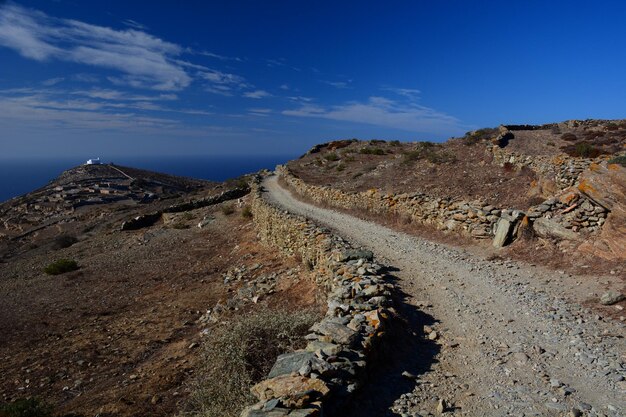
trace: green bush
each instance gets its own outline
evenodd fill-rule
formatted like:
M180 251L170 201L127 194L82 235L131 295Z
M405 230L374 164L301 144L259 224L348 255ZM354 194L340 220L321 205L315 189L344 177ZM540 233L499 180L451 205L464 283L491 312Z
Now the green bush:
M339 160L339 156L336 153L332 152L333 153L329 153L324 156L325 159L332 162L332 161L336 161Z
M78 265L76 261L72 260L64 259L60 259L45 267L44 270L45 273L51 275L57 275L73 271L78 269Z
M626 155L623 155L615 157L608 161L609 164L616 164L626 167Z
M594 157L598 156L599 152L599 151L590 144L586 142L582 142L575 145L575 152L578 156L587 158L590 157Z
M252 219L253 215L253 213L250 207L251 206L245 206L242 211L241 213L242 217L243 217L247 219Z
M400 141L398 140L393 140L388 143L392 146L398 146L400 145Z
M203 347L203 358L190 400L193 415L200 417L237 417L246 404L254 403L255 399L250 392L250 387L267 375L278 355L304 347L305 342L303 338L312 324L318 320L319 315L311 310L289 311L264 310L253 314L242 315L232 321L218 326L209 334Z
M47 405L36 399L32 398L26 399L19 399L14 402L0 406L0 417L51 417L52 413L51 408Z
M440 147L431 142L420 142L415 149L404 153L404 163L407 164L418 160L425 159L432 163L438 164L443 163L450 163L456 161L456 157L453 153L439 149Z
M482 141L482 140L489 139L493 138L497 136L499 131L497 128L484 128L471 132L467 132L463 138L463 143L469 146L474 145Z
M375 148L365 147L360 149L359 153L363 154L372 155L385 155L386 153L383 149L379 148Z

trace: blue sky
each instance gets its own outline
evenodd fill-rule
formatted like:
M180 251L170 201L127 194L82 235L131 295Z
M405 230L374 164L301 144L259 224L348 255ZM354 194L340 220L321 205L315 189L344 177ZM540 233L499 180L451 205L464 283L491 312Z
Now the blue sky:
M626 106L626 6L623 2L541 1L508 2L496 1L378 1L308 2L286 1L103 1L0 1L0 157L48 156L187 155L266 154L297 155L319 142L348 137L411 140L444 140L475 128L510 123L542 123L577 118L624 118Z

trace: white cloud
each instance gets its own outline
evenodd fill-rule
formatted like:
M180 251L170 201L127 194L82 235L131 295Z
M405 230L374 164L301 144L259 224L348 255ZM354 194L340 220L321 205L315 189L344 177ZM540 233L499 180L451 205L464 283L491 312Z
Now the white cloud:
M162 90L179 90L188 86L192 80L183 67L173 59L184 51L180 46L163 40L139 30L132 29L120 30L85 23L74 20L52 18L41 12L12 4L8 4L0 7L0 45L16 50L24 57L40 61L57 60L77 63L110 69L120 72L123 76L112 78L119 83L138 87Z
M414 132L437 134L452 134L461 133L467 130L457 118L427 107L409 103L400 103L384 97L371 97L365 102L349 102L341 105L326 107L304 104L300 108L283 111L284 115L303 117L315 117L350 122L362 123Z
M253 90L255 91L244 92L243 97L255 99L259 99L272 96L271 95L271 94L264 90Z
M66 79L63 77L59 77L55 78L51 78L43 81L40 83L45 86L53 86L59 83L64 81Z
M279 88L283 90L288 90L290 89L289 85L285 84L281 84Z

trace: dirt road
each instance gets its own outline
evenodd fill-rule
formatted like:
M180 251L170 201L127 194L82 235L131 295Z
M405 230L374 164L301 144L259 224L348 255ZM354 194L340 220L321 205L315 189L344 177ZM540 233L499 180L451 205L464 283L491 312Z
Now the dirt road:
M480 259L461 249L431 242L344 214L306 204L296 199L278 184L275 176L264 181L267 198L288 211L305 216L321 225L328 227L352 243L370 249L388 264L397 268L398 285L405 296L405 309L416 307L434 323L423 332L424 319L413 321L415 337L423 342L407 345L416 355L398 355L400 362L379 373L379 387L373 382L369 384L358 415L391 415L414 416L438 415L437 406L441 406L452 415L486 416L563 416L567 415L626 416L626 360L623 322L608 320L566 298L564 274L509 261ZM399 383L402 378L407 392L388 395L390 385ZM416 376L408 383L401 376L402 366ZM430 355L424 348L428 342L436 344Z

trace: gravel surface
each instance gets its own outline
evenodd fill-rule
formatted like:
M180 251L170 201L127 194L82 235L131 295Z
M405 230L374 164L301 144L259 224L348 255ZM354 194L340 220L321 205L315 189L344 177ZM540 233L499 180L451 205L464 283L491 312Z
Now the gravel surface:
M386 405L385 415L422 416L445 414L479 416L622 416L626 415L626 358L624 322L603 319L588 309L565 299L564 288L546 283L558 283L561 273L509 261L480 259L463 250L428 241L341 213L313 206L298 200L278 185L276 176L264 181L267 198L290 212L302 215L333 230L347 240L371 250L380 258L397 268L398 284L408 306L416 307L435 320L432 325L414 330L415 335L439 346L426 369L415 375L408 373L404 377L411 380L410 388ZM361 415L384 415L372 409ZM414 369L407 361L407 369Z

